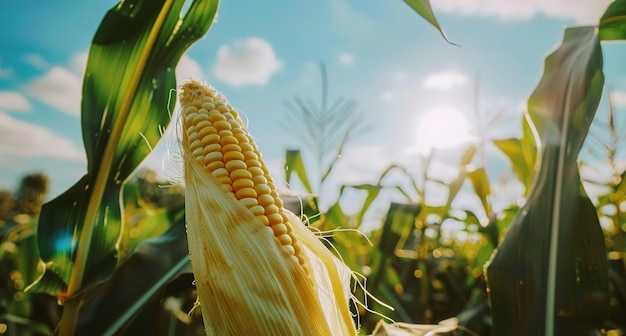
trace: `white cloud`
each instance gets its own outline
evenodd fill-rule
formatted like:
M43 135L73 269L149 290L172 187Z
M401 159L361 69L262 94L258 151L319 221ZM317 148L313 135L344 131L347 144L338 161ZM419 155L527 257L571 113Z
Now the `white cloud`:
M87 64L88 54L84 52L73 55L66 67L54 66L47 71L44 75L35 79L26 85L26 91L35 98L46 104L56 108L65 113L76 116L80 116L80 107L82 95L82 83ZM46 60L37 61L40 55L27 55L23 57L34 58L30 61L42 63ZM40 65L50 68L47 64Z
M31 124L12 118L7 113L0 112L0 159L3 161L9 158L47 158L75 162L86 162L86 157L83 151L76 147L73 142L67 139L53 133L47 128L37 125Z
M26 88L27 92L35 98L46 104L57 108L61 111L72 115L79 116L82 92L82 83L81 78L74 73L63 67L55 66L42 76L29 83Z
M86 68L88 57L88 53L84 52L82 53L76 54L70 59L69 66L69 70L72 71L82 82Z
M578 24L597 24L599 19L608 5L613 0L552 0L548 1L544 0L441 0L432 2L435 12L450 13L466 16L487 16L510 20L526 20L534 17L538 15L543 15L548 17L573 20Z
M274 49L270 43L262 39L253 37L245 40L238 40L230 45L223 45L219 47L217 57L217 64L214 66L213 71L216 77L224 82L233 86L240 86L250 84L263 85L267 84L273 74L283 68L282 62L276 56Z
M185 52L177 64L176 71L177 85L179 85L186 81L190 79L206 80L204 73L201 67L198 62L189 56Z
M26 90L30 95L46 104L57 108L63 112L76 116L80 115L80 106L82 94L82 82L86 68L88 57L88 53L80 53L74 55L67 64L67 67L56 66L52 68L42 76L27 84ZM184 54L178 64L176 70L178 85L185 79L194 78L204 80L205 78L202 69L197 62L186 54Z
M458 85L462 85L468 82L467 77L463 74L459 72L451 70L444 71L433 73L429 75L423 80L422 84L424 88L431 89L441 89L446 90Z
M47 69L50 65L41 55L37 54L25 54L22 58L23 61L28 64L38 69L43 70Z
M617 107L625 107L626 105L626 92L622 91L614 91L610 93L610 98L613 105Z
M355 60L355 58L353 54L345 52L338 54L338 56L339 62L344 65L348 66L354 64Z
M14 91L0 91L0 110L17 111L28 111L31 107L27 99L21 93Z

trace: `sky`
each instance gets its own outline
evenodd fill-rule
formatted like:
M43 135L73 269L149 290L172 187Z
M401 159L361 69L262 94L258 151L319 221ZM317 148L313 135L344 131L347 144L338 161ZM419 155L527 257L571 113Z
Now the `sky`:
M206 36L194 44L183 56L177 68L178 82L191 78L203 79L223 92L233 106L247 117L249 129L276 179L282 181L285 149L307 149L284 119L288 111L283 101L299 95L319 102L320 90L319 62L324 62L328 70L330 102L344 96L359 104L356 112L367 128L348 143L327 186L321 192L326 204L333 203L340 184L375 183L382 170L391 163L403 164L415 177L420 174L424 155L434 146L449 146L472 140L476 90L482 120L487 120L500 111L503 117L484 137L491 139L520 136L523 105L541 76L544 56L561 40L564 27L595 24L611 0L431 0L434 10L448 37L461 47L448 44L436 30L400 0L375 0L263 1L223 0L218 11L218 18ZM49 200L66 190L86 172L86 162L80 128L81 82L91 40L105 12L118 2L109 0L49 2L26 0L19 2L2 2L0 13L0 189L14 189L23 174L42 172L50 177ZM618 112L626 109L626 46L619 43L604 43L606 83ZM167 178L179 181L182 174L168 154L176 150L168 134L143 164ZM459 150L437 150L431 171L433 176L444 180L453 177ZM493 146L486 146L486 162L490 179L494 182L510 179L513 171ZM469 207L476 203L469 192L458 201ZM433 188L432 203L440 202L446 194ZM606 91L599 112L599 120L606 114ZM305 163L311 167L316 162L307 154ZM302 191L296 182L291 188Z

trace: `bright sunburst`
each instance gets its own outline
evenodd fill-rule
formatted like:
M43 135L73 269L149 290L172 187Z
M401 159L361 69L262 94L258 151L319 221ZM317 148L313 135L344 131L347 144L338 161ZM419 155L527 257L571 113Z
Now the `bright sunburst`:
M440 106L428 111L418 120L417 133L417 143L419 150L426 153L435 148L449 148L473 141L475 137L471 134L470 127L470 123L466 116L458 109L451 106Z

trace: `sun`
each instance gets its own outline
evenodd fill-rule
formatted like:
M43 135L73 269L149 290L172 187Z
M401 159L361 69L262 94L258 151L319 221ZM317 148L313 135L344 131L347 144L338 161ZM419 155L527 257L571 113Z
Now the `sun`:
M428 111L418 120L417 133L417 146L422 152L427 153L434 149L439 149L455 147L467 143L473 142L475 138L471 133L471 125L468 119L461 111L454 107L450 106L440 106Z

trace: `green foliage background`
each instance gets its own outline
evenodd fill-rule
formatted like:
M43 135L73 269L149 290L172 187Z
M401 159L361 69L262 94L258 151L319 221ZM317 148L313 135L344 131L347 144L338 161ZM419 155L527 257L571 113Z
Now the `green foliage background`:
M578 171L581 161L578 156L603 93L602 43L626 38L626 0L613 1L597 26L568 28L559 46L546 59L543 76L530 98L521 122L522 138L494 140L494 144L509 158L514 174L525 189L525 205L514 204L494 213L492 184L487 175L480 146L469 147L459 163L459 175L446 185L449 194L444 204L432 204L424 191L426 183L440 183L429 176L430 155L419 172L413 167L390 166L372 183L340 186L339 197L322 210L317 193L326 182L347 143L354 140L357 128L355 103L347 100L327 105L327 74L322 63L322 103L306 107L298 96L287 104L294 118L302 118L304 109L336 123L331 126L337 137L325 143L327 130L303 120L313 140L311 147L286 151L286 181L299 180L307 192L302 201L284 200L322 234L329 247L355 272L355 296L362 304L353 305L363 334L381 334L400 328L419 334L438 329L440 334L504 335L514 326L520 335L545 333L591 335L600 332L626 332L626 252L624 248L626 172L616 172L604 193L592 204L584 190ZM110 335L204 335L199 311L191 311L196 296L189 263L184 222L184 193L182 187L159 188L167 182L155 180L152 172L135 170L168 125L174 102L168 99L176 79L173 71L184 50L208 31L218 7L218 0L195 0L183 14L183 0L147 1L124 1L106 14L94 38L83 84L82 125L89 172L64 194L42 206L48 185L44 175L25 176L16 192L0 191L0 329L14 335L87 334ZM404 201L391 203L379 228L366 233L357 232L374 203L389 190L404 196ZM484 214L452 206L464 183L470 183ZM408 6L434 26L446 38L427 0L405 0ZM446 219L462 223L467 239L448 238L440 229ZM364 195L357 213L345 213L340 202L354 190ZM609 161L614 160L619 137L606 145ZM380 323L382 313L389 320L425 325L421 327ZM311 150L318 159L316 170L303 157ZM613 228L601 230L599 218L610 219ZM390 185L386 178L393 173L404 181ZM616 135L619 128L610 122L609 131Z

